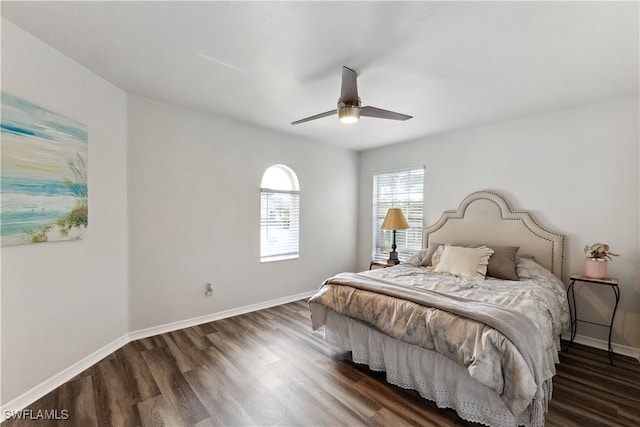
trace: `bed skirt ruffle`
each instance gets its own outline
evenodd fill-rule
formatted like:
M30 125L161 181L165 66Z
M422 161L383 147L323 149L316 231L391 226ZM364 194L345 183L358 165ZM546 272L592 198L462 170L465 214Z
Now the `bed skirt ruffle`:
M545 416L551 396L551 378L544 382L545 402L534 402L521 414L514 416L495 392L469 376L465 369L440 354L392 338L376 330L357 320L349 318L328 310L324 333L325 340L344 351L351 351L353 362L367 365L372 371L385 371L387 382L406 389L416 390L422 397L433 402L440 408L452 408L462 419L494 427L510 427L522 425L533 427L543 426Z

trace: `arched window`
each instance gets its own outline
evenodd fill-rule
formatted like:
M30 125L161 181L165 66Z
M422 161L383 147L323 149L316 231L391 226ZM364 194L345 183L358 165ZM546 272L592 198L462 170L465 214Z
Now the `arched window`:
M263 175L261 183L261 234L260 257L261 262L265 262L299 258L299 184L295 172L290 168L284 165L275 165L268 168Z

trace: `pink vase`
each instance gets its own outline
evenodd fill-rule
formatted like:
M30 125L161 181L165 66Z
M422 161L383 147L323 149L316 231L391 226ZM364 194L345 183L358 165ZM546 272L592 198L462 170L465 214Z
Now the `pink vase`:
M587 258L585 266L585 276L593 278L607 278L607 260L594 258Z

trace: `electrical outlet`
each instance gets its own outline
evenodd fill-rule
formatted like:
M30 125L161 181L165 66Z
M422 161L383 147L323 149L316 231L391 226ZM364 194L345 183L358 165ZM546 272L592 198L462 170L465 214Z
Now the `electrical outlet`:
M211 283L207 283L206 288L206 293L205 291L206 296L212 296L213 294L213 285Z

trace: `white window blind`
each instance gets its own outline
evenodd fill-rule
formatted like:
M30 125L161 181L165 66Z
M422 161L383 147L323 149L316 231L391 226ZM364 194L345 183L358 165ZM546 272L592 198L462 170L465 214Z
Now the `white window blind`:
M260 258L261 262L265 262L299 258L299 214L300 198L297 178L293 170L283 165L276 165L269 168L263 176L261 187L261 235Z
M396 240L398 256L401 261L405 260L422 247L423 209L424 167L419 167L405 170L374 174L373 179L373 238L372 259L376 261L384 261L388 259L392 241L392 231L380 229L389 208L401 208L409 224L410 228L406 230L397 230Z

